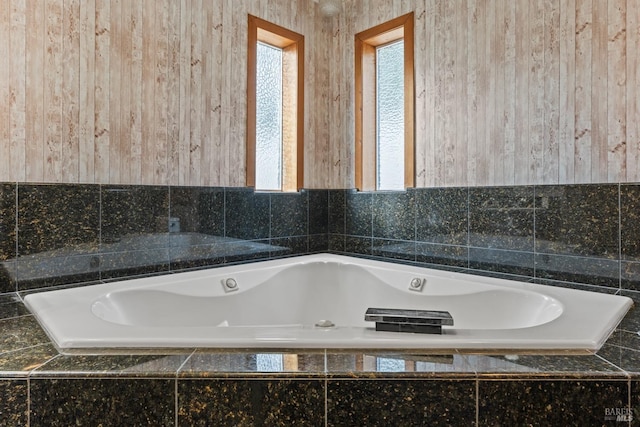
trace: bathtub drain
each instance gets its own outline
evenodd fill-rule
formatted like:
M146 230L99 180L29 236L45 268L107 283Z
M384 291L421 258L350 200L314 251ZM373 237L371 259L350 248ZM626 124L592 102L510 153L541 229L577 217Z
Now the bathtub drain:
M316 327L325 328L330 328L335 326L335 325L332 321L323 319L321 320L319 320L315 325Z

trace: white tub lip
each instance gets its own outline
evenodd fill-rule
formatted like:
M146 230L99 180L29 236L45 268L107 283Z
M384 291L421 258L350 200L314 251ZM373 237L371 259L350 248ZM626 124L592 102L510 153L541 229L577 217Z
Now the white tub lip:
M218 349L258 348L263 349L365 349L434 351L509 352L560 353L593 353L601 347L633 304L631 299L623 296L550 286L471 274L334 254L323 253L240 264L119 281L61 290L40 292L27 295L24 299L25 305L32 312L54 344L61 353L75 354L85 352L121 351L126 350L203 348ZM382 333L365 330L376 335L375 343L363 342L362 333L348 335L348 328L342 328L346 335L339 346L327 344L326 340L315 337L292 337L288 339L281 334L277 337L266 336L262 339L248 340L247 336L221 336L212 346L210 336L201 333L189 338L174 336L171 344L153 327L138 327L140 334L126 338L119 336L118 329L128 327L102 321L90 313L91 333L86 333L79 340L67 334L56 325L50 328L52 312L62 309L50 300L52 295L67 295L73 290L74 304L85 304L86 310L90 312L90 302L107 290L129 289L133 286L153 287L159 284L174 282L176 278L187 279L205 274L224 275L231 271L235 274L259 268L274 274L282 268L312 262L336 262L378 268L409 271L428 271L430 275L438 277L472 279L476 282L538 291L544 289L544 293L562 302L568 297L580 296L590 301L595 297L615 302L607 322L596 332L588 325L578 328L579 336L565 337L562 345L546 339L553 328L566 327L567 317L576 314L572 304L565 305L566 314L546 324L530 328L526 336L515 342L508 332L513 330L485 330L485 337L468 336L464 342L458 341L465 335L464 330L457 332L452 342L452 335L433 335ZM93 338L95 331L103 329L106 322L116 335L112 333L107 344L100 344L100 339ZM274 332L290 332L278 327ZM583 322L589 322L590 316L583 317ZM48 293L48 301L41 297Z

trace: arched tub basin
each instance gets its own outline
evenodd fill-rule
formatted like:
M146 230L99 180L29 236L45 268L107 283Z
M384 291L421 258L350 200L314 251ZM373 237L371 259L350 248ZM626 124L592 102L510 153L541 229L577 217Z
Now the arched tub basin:
M411 349L459 349L598 350L633 303L626 297L470 275L336 255L319 254L137 279L28 295L24 301L60 349L180 347L343 348ZM364 314L369 307L420 310L449 311L455 324L442 327L442 334L424 334L376 331L373 323L364 321ZM412 289L410 283L417 278L422 284L421 290Z

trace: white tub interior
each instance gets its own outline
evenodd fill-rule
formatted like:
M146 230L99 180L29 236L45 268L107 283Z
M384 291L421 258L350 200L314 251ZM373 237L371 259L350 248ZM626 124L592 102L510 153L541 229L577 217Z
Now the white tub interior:
M458 349L598 350L633 303L626 297L468 275L334 255L321 254L153 277L28 295L24 301L60 349L94 348L203 347ZM449 311L454 319L454 326L443 326L443 334L439 335L375 331L373 323L364 321L364 312L370 307ZM409 290L409 283L416 277L426 281L421 291ZM314 326L321 320L330 320L334 327L326 328ZM238 287L231 291L223 285L229 279L233 279Z

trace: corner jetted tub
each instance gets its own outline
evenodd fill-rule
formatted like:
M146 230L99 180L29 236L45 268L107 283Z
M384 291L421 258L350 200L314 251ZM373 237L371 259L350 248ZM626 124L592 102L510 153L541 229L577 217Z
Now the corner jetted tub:
M580 350L597 351L633 304L627 297L471 275L336 255L318 254L81 287L26 295L25 303L61 351L77 349L167 348L186 347L213 348L341 348L396 349L474 349ZM377 331L374 323L364 320L368 308L447 311L453 319L453 325L441 326L441 334Z

